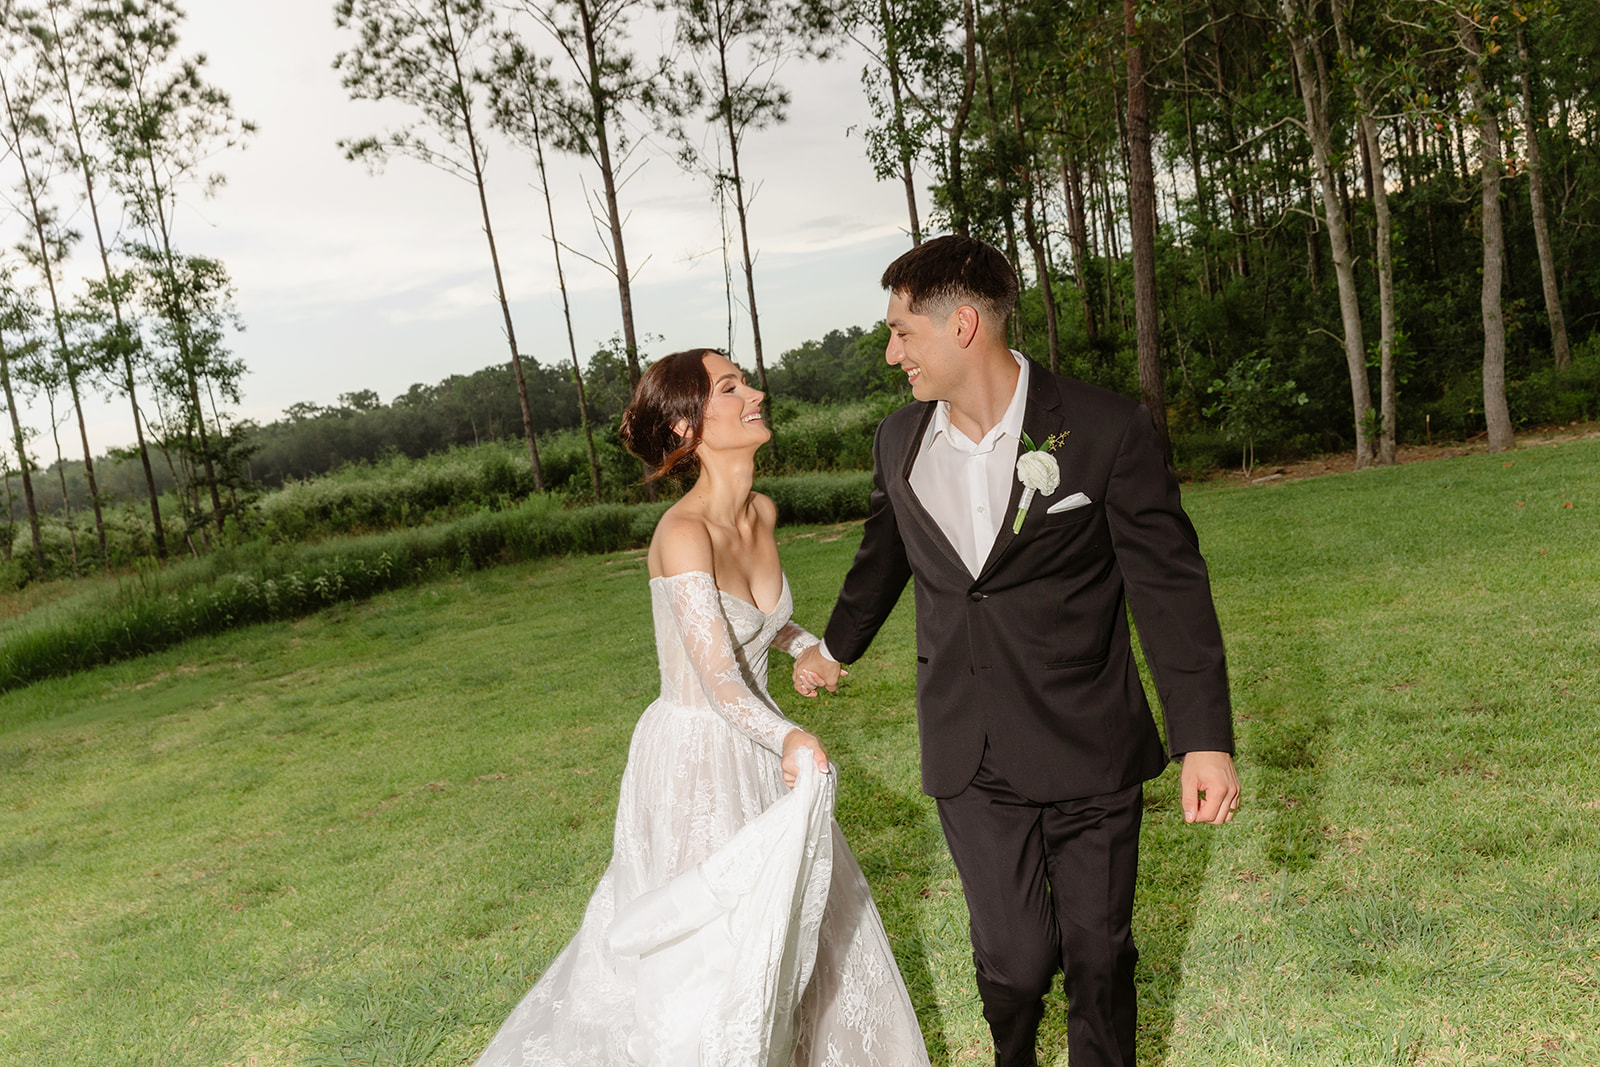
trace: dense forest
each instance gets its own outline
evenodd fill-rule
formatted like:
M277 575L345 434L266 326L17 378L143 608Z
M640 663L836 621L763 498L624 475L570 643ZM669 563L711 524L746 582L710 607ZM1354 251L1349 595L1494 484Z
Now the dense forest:
M1326 0L1093 4L965 0L960 11L921 0L884 1L856 24L876 58L867 82L882 123L871 142L882 175L905 182L911 231L917 233L916 166L935 173L931 213L937 227L974 232L1005 248L1031 281L1016 339L1039 360L1147 400L1179 436L1212 431L1277 447L1357 450L1358 463L1392 462L1397 440L1489 433L1491 447L1506 447L1509 424L1593 415L1597 369L1592 339L1600 306L1596 101L1600 27L1582 5Z
M489 441L521 441L533 486L587 499L636 488L615 445L614 422L645 359L632 301L626 169L655 154L705 179L708 209L721 213L730 336L750 337L731 352L773 396L775 466L798 466L782 445L785 423L819 425L818 405L892 402L901 386L881 363L882 333L854 324L773 358L763 347L759 313L761 214L750 202L749 140L783 124L807 64L854 56L875 121L840 143L904 189L907 246L937 232L974 233L1006 251L1025 282L1013 342L1043 364L1145 400L1170 438L1176 464L1190 469L1312 450L1353 450L1358 466L1389 463L1407 440L1481 437L1503 450L1515 426L1593 418L1600 409L1600 100L1600 27L1591 7L1552 0L1096 0L515 0L335 0L345 50L332 58L359 127L363 100L383 100L412 121L340 142L353 164L405 159L448 170L472 193L507 344L502 363L385 399L369 391L304 401L263 426L236 417L242 366L228 348L237 321L227 267L193 247L177 208L217 186L214 160L254 132L182 37L183 11L173 0L42 0L0 11L0 104L12 247L0 255L0 396L9 417L0 459L18 549L44 561L40 514L56 513L73 558L108 555L106 522L142 526L140 544L164 558L169 531L190 549L248 516L257 491L344 465ZM597 351L567 327L568 359L542 364L520 353L484 176L490 147L535 172L548 246L514 252L551 257L564 305L568 269L605 270L617 287L617 335ZM130 414L127 449L92 457L80 407L86 390L117 397ZM578 167L593 195L594 248L571 243L592 221L555 208L547 175L555 167ZM25 411L49 413L47 426L25 425Z

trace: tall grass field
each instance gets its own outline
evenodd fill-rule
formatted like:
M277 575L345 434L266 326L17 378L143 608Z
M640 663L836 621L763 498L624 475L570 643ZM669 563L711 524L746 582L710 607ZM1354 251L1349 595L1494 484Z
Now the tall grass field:
M467 1065L574 930L609 853L617 787L632 726L657 686L644 561L631 551L456 572L295 619L244 627L0 694L0 1063L7 1066ZM1141 1063L1178 1065L1595 1064L1600 1058L1600 440L1294 482L1188 490L1228 641L1246 798L1228 828L1183 826L1172 771L1148 787L1138 913ZM918 791L910 596L838 694L805 701L783 686L788 660L774 657L774 694L789 714L818 732L841 767L839 818L875 892L936 1065L993 1062L972 979L964 903L929 800ZM801 623L820 628L860 536L845 523L779 530ZM1041 1040L1041 1064L1066 1064L1065 1009L1055 996Z

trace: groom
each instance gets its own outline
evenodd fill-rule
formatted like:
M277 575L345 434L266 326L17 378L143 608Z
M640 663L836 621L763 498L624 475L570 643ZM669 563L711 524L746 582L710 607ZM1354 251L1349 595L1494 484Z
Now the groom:
M805 695L836 687L841 666L862 656L911 577L915 579L918 713L924 791L933 796L968 902L978 986L1000 1067L1033 1067L1042 1000L1058 967L1065 973L1071 1067L1134 1064L1136 1009L1131 921L1144 781L1160 774L1169 756L1180 759L1185 820L1225 824L1239 803L1224 652L1205 565L1147 409L1118 395L1050 373L1007 348L1006 327L1019 287L1005 256L981 241L950 235L922 244L890 264L881 281L889 293L887 362L904 370L916 401L886 417L876 436L871 515L821 644L795 664L795 687ZM1132 654L1126 608L1130 603L1165 714L1166 750L1156 730ZM1017 463L1029 440L1048 457L1028 464L1060 471L1024 507Z

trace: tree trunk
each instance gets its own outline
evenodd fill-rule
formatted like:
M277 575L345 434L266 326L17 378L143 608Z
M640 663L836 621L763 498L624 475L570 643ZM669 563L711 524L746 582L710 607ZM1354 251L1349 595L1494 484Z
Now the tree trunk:
M885 48L885 60L890 86L894 132L901 163L901 179L906 194L910 231L914 246L920 246L922 239L912 162L913 157L905 124L901 87L902 74L900 68L895 23L886 0L879 0L879 16L883 27Z
M1326 95L1319 86L1300 23L1301 16L1297 0L1281 0L1284 29L1290 44L1306 116L1307 134L1311 143L1325 221L1327 225L1340 300L1344 348L1351 385L1354 414L1356 468L1370 467L1374 457L1368 427L1371 398L1367 375L1360 312L1346 224L1331 163L1332 146L1327 114L1320 102Z
M15 155L24 184L23 189L29 203L31 224L38 244L40 269L47 283L53 321L58 341L58 358L69 385L84 451L85 469L103 562L109 570L109 559L103 517L77 381L78 376L66 338L62 313L54 277L54 263L50 254L45 215L39 201L39 189L29 165L24 142L23 123L18 117L7 85L0 78L0 95L4 101ZM73 533L74 572L77 568L75 533ZM63 470L63 509L67 508Z
M563 311L578 397L580 419L585 436L593 491L597 504L602 500L601 479L583 378L579 361L560 251L560 244L557 237L552 200L542 148L540 113L537 101L530 98L528 102L539 178L547 212L547 220L563 307Z
M47 387L46 392L49 416L56 459L55 467L57 471L62 503L62 515L68 534L72 575L75 579L80 577L80 569L78 544L69 500L64 461L59 435L59 422L56 417L53 390Z
M1376 461L1381 465L1394 465L1397 460L1397 387L1395 367L1395 299L1392 242L1392 218L1386 190L1386 174L1378 128L1369 106L1364 103L1361 123L1364 137L1369 146L1373 169L1373 199L1376 222L1376 253L1380 306L1380 399L1379 406L1381 421Z
M201 455L213 505L213 516L219 532L223 529L224 517L199 393L186 309L183 305L170 234L170 226L165 214L165 200L155 162L154 146L148 130L144 132L142 143L151 181L152 203L156 210L156 219L163 257L171 290L173 324L179 347L179 353L198 428ZM149 112L141 87L136 81L133 85L139 115L144 116Z
M1029 176L1024 205L1024 222L1026 239L1032 252L1036 272L1038 276L1046 323L1049 367L1052 373L1059 373L1059 349L1057 312L1054 299L1049 260L1035 218L1035 202L1033 182Z
M1063 148L1060 155L1064 195L1067 204L1069 238L1076 269L1076 283L1082 297L1085 316L1085 332L1091 345L1097 338L1098 329L1083 197L1082 182L1078 164L1075 158L1070 162Z
M947 150L948 165L946 193L951 203L952 225L956 233L970 237L970 216L965 194L962 166L962 142L975 93L977 72L977 36L975 0L963 0L964 34L964 62L962 95L950 129Z
M763 351L753 274L753 262L748 235L747 207L743 193L742 178L739 161L739 143L733 120L731 96L726 58L726 45L719 47L718 57L723 96L724 129L728 139L735 197L735 207L738 220L747 290L749 316L752 326L753 345L759 388L765 394L769 391Z
M592 19L591 0L576 0L575 4L580 16L589 68L587 81L597 154L602 176L608 223L612 240L613 267L618 286L626 354L631 386L637 387L641 372L631 296L631 278L627 263L615 174L611 158L608 123L609 105L598 58L597 31Z
M597 157L601 171L608 225L612 240L613 271L617 282L625 348L631 388L637 389L641 374L631 292L631 277L627 262L615 173L610 152L608 115L610 108L598 57L597 32L590 8L591 0L575 0L583 31L588 71L586 82L589 94ZM644 482L647 501L656 501L658 493L656 481L648 477L648 468L640 461L646 475Z
M1498 453L1514 448L1515 442L1505 391L1505 332L1502 311L1502 272L1504 241L1499 200L1501 145L1498 121L1484 86L1478 64L1483 56L1476 29L1469 16L1457 11L1457 21L1461 44L1468 58L1465 77L1472 105L1478 115L1482 197L1483 260L1481 302L1484 333L1483 392L1490 453Z
M1396 378L1394 365L1395 307L1392 244L1392 219L1387 194L1387 177L1381 141L1373 104L1366 85L1357 80L1356 91L1359 108L1359 122L1367 170L1367 186L1373 203L1376 229L1374 239L1380 303L1380 424L1376 460L1379 465L1394 465L1397 460L1397 415ZM1347 62L1356 63L1356 54L1345 33L1343 0L1330 0L1341 53Z
M1244 201L1239 189L1237 153L1229 153L1224 168L1231 233L1234 249L1233 270L1237 278L1249 277L1250 271ZM1238 141L1233 104L1224 71L1221 26L1214 3L1207 3L1207 13L1213 50L1213 81L1224 110L1228 142L1235 145Z
M151 513L154 540L159 561L166 561L167 551L160 515L159 501L138 405L131 351L132 343L122 317L121 300L114 274L110 266L108 250L100 220L89 155L84 144L73 91L68 60L57 20L55 7L47 5L59 68L63 97L66 104L100 256L108 295L112 305L115 333L112 339L123 359L126 387L132 408L138 450L145 478Z
M1142 29L1138 23L1139 0L1123 0L1124 38L1127 83L1128 189L1139 376L1142 402L1150 410L1168 464L1173 460L1166 417L1163 368L1160 354L1155 262L1155 188L1151 148L1150 93L1147 81Z
M443 43L449 52L455 77L455 92L471 161L484 230L487 240L510 353L510 361L517 389L524 432L530 455L530 462L536 491L543 493L544 485L526 383L497 251L487 200L483 167L473 124L466 79L461 67L458 43L455 38L448 5L443 3L440 7L445 23L445 35Z
M1560 298L1544 198L1539 130L1541 123L1535 108L1530 57L1521 26L1517 30L1518 52L1522 67L1521 74L1522 98L1526 117L1527 165L1531 213L1540 267L1544 300L1549 321L1554 358L1557 367L1566 367L1572 359Z
M1210 189L1206 186L1202 163L1195 136L1195 127L1192 110L1192 88L1189 67L1189 39L1186 35L1182 48L1182 60L1184 79L1184 110L1186 141L1194 189L1194 200L1200 223L1201 239L1197 242L1201 255L1201 271L1202 294L1208 300L1212 294L1212 270L1210 258L1210 241L1214 230Z
M11 470L6 462L3 476L6 500L6 536L0 548L4 558L8 563L13 557L13 551L15 535L15 522L13 513L14 505L14 498L11 485ZM0 463L5 463L1 458Z
M18 457L35 558L42 579L46 567L36 500L30 473L31 462L26 450L25 441L13 391L10 373L10 357L5 345L4 338L0 335L0 386L3 390L13 429L13 441Z

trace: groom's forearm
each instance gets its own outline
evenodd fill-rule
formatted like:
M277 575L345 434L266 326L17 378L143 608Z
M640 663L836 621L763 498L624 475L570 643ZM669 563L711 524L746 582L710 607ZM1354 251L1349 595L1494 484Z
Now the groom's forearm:
M875 463L873 491L862 540L822 638L830 658L845 663L852 663L861 656L893 609L911 576L911 572L892 504L882 484L881 468Z

